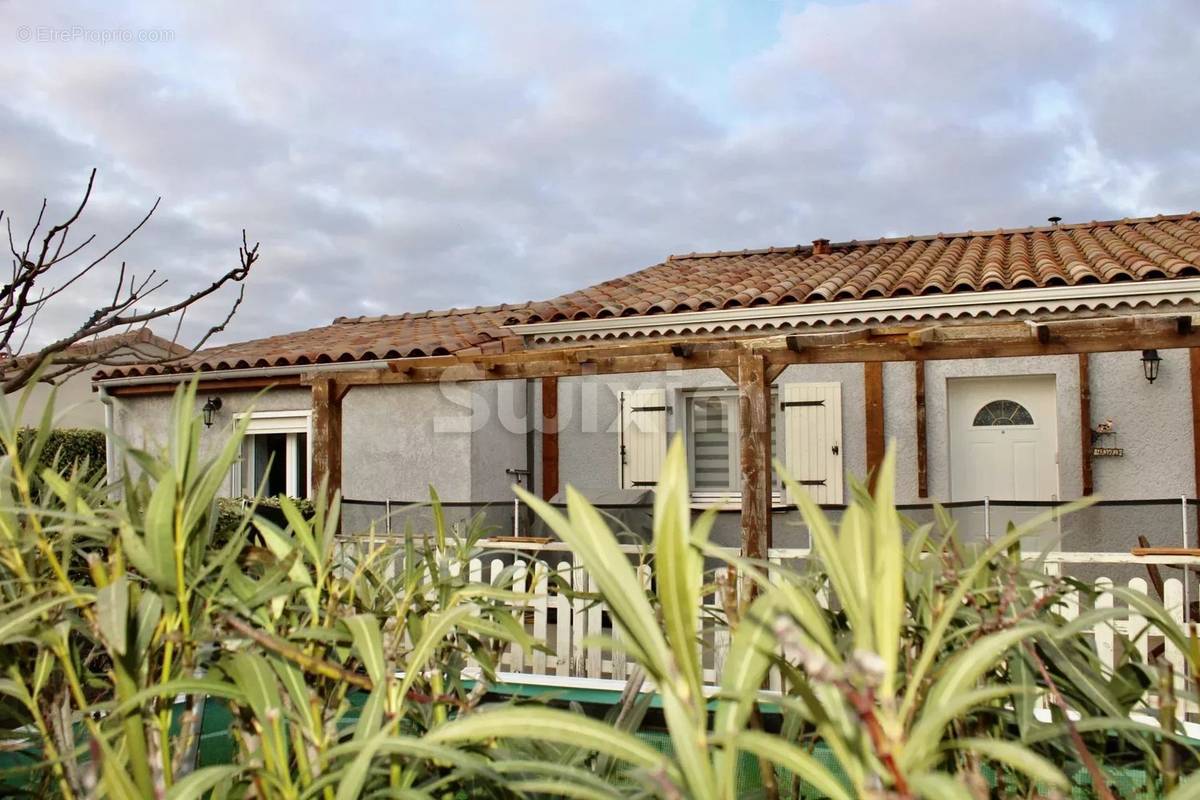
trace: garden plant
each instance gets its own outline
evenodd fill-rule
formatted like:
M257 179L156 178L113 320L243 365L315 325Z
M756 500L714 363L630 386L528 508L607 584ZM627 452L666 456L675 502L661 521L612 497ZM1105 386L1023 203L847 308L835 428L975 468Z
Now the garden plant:
M531 587L516 562L488 582L472 577L468 564L486 549L484 524L446 525L434 495L432 529L391 536L339 536L337 499L305 507L281 497L275 522L257 511L260 498L231 504L219 498L244 436L236 426L207 450L192 385L178 391L168 440L150 451L117 442L117 474L105 476L86 463L68 471L47 451L52 415L32 434L21 434L6 409L0 425L0 647L0 787L8 795L75 798L638 797L721 799L750 796L856 798L1200 797L1196 746L1172 720L1170 683L1119 633L1117 667L1103 665L1088 631L1136 609L1148 626L1127 636L1171 637L1194 674L1200 666L1200 646L1151 599L1114 588L1114 608L1099 607L1092 586L1046 575L1020 544L1044 520L1011 529L991 543L963 542L948 517L917 527L898 514L892 496L894 461L886 459L871 494L858 485L837 526L790 481L813 544L812 557L795 566L746 561L709 542L713 514L692 514L683 446L672 444L655 495L654 534L645 554L654 576L647 590L605 517L573 489L562 511L520 492L598 586L579 600L603 603L619 634L602 645L622 649L638 669L619 705L603 718L558 701L496 699L497 665L508 648L537 649L523 622ZM704 643L715 626L727 630L731 643L717 687L704 684ZM736 576L721 609L701 611L719 572ZM228 721L217 759L202 722L219 710ZM1061 614L1067 592L1082 592L1084 610L1070 622ZM1166 703L1161 726L1131 714ZM764 690L771 669L782 677L782 693ZM652 724L646 710L656 695L662 719Z

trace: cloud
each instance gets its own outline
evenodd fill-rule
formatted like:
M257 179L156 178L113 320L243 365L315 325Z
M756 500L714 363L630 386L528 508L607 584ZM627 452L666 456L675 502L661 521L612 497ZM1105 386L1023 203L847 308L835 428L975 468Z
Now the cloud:
M4 41L0 57L0 205L26 224L45 195L59 212L76 199L90 166L100 167L100 187L85 226L109 239L124 232L161 193L161 211L124 255L138 271L156 268L172 280L163 302L233 265L242 227L262 243L263 258L227 341L322 325L333 317L542 298L637 269L676 252L1038 223L1051 213L1079 220L1194 207L1200 103L1184 87L1200 65L1200 18L1185 0L1139 4L1137 12L1100 2L907 0L745 7L734 2L564 6L535 0L501 4L465 1L403 8L379 1L345 10L314 2L282 6L217 2L146 10L120 2L82 11L70 4L0 5L0 36L14 36L21 25L58 30L161 30L172 35L160 42ZM46 338L74 322L109 279L99 275L41 324ZM192 334L223 316L220 301L188 315Z

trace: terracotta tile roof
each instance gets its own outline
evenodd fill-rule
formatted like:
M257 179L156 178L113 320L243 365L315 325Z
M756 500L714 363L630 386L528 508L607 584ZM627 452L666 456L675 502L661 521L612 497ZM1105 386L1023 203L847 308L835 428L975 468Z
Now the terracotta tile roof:
M1200 212L1181 215L1031 228L829 243L823 239L801 246L674 256L644 270L530 306L524 322L547 322L804 303L1160 279L1200 275Z
M803 303L1135 281L1200 276L1200 211L1181 215L1006 230L931 235L833 243L818 239L811 245L675 256L635 273L542 302L371 317L339 318L328 326L208 349L171 367L115 368L97 377L153 375L161 373L285 366L477 352L503 352L521 347L521 341L503 326L531 322L576 320Z
M458 352L501 352L520 346L520 340L502 327L506 320L524 318L524 306L500 305L370 317L338 317L331 325L239 343L206 349L176 364L110 369L96 377L130 377L185 372L301 365L440 355Z

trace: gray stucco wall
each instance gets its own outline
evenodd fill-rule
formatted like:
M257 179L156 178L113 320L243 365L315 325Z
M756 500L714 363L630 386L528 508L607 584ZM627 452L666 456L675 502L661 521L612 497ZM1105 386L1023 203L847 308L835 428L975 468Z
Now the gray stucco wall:
M422 501L432 483L446 502L490 503L489 520L503 529L510 525L510 468L527 468L525 382L499 381L472 384L354 388L344 399L343 491L349 499ZM1118 433L1112 444L1125 449L1124 458L1094 458L1095 489L1104 499L1176 498L1194 493L1187 351L1164 351L1159 378L1152 386L1144 378L1138 352L1092 355L1091 368L1092 425L1111 417ZM898 460L897 500L904 504L949 498L947 381L953 378L1042 374L1055 376L1060 497L1076 498L1081 492L1081 454L1077 358L1070 355L1032 358L940 361L926 364L929 499L916 495L915 366L909 362L884 364L885 434L894 443ZM733 386L719 369L629 375L576 377L559 379L560 488L572 484L586 492L619 488L618 393L638 388L663 387L674 406L688 389ZM1157 543L1179 544L1179 506L1104 508L1083 512L1062 528L1067 546L1077 549L1129 549L1134 525ZM778 382L840 382L842 389L844 467L852 476L866 472L864 388L862 364L791 366ZM138 447L164 441L171 397L163 395L117 400L116 431ZM306 389L278 389L256 399L260 410L308 409L310 398ZM217 425L204 439L216 443L221 426L252 403L254 393L228 393ZM781 517L775 541L781 546L805 546L807 536ZM720 516L715 538L733 543L737 540L737 513ZM993 510L992 526L997 531L1006 519L1023 513ZM540 443L535 436L535 485L541 486ZM978 513L961 513L965 527L978 526ZM540 421L540 390L535 385L533 416ZM676 427L682 410L669 415L669 426Z
M1097 458L1093 460L1095 491L1105 498L1118 499L1133 497L1175 498L1195 495L1194 459L1191 432L1191 398L1188 351L1184 349L1160 351L1162 362L1157 380L1152 384L1144 379L1140 352L1102 353L1091 356L1091 402L1093 425L1110 418L1114 421L1115 437L1105 437L1105 445L1123 448L1126 454L1120 458Z
M1073 356L1051 356L1047 357L936 361L927 363L926 396L928 447L928 475L930 498L947 501L950 497L950 473L947 381L954 378L1020 375L1054 375L1056 388L1057 434L1059 453L1059 497L1076 497L1081 493L1080 472L1078 377L1078 359Z
M117 435L134 447L153 451L162 447L167 442L173 396L168 394L114 398L114 429ZM310 406L311 392L307 389L279 388L260 395L254 392L221 392L222 408L215 418L212 428L204 430L201 437L202 454L210 455L223 443L236 413L253 410L264 411L307 410ZM209 395L202 393L195 398L197 413ZM226 494L233 494L233 487L227 482L224 490Z

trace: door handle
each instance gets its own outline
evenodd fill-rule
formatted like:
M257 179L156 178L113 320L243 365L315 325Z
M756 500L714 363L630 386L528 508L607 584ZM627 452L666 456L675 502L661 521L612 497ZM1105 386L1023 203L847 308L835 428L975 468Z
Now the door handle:
M832 454L834 455L838 455L839 453L839 448L838 444L834 444L831 449Z

